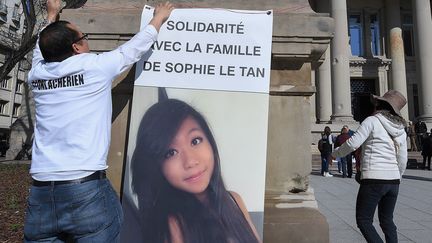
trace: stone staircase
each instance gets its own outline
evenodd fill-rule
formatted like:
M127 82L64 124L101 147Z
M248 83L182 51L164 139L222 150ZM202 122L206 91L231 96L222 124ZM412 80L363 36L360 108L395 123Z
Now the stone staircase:
M421 152L415 151L416 152L409 151L408 154L408 160L407 169L415 169L422 168L423 164L423 158L421 154ZM319 176L321 169L321 159L320 154L316 153L317 152L312 152L312 174L318 174ZM337 171L337 162L335 161L334 160L333 165L329 166L329 170L331 174L338 174ZM355 164L353 164L353 169L355 172Z
M408 160L407 169L413 169L422 168L423 166L423 156L422 156L420 151L409 151L408 154Z

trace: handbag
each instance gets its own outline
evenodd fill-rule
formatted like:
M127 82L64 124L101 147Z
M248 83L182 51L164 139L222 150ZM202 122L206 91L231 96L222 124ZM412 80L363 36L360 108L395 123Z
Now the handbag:
M361 171L357 171L355 177L356 182L360 184L361 184Z

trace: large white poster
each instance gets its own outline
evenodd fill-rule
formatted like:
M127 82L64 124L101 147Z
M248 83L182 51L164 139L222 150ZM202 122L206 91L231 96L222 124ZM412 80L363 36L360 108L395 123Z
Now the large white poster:
M269 93L272 21L271 11L243 11L219 9L181 9L175 11L163 27L153 47L153 52L144 60L137 65L139 76L135 84L146 86L184 88ZM152 16L152 8L145 7L142 18L143 23L148 23Z
M163 235L171 218L182 221L179 227L185 242L191 242L212 230L201 231L207 227L217 230L228 222L237 222L235 228L225 229L226 239L249 239L248 233L262 237L264 202L267 134L272 26L272 11L248 11L217 9L176 9L162 28L152 50L137 66L130 125L127 162L125 168L122 204L126 215L121 239L125 242L160 242L155 237ZM146 6L143 11L141 27L145 26L151 19L153 9ZM180 174L183 182L177 183L174 178ZM201 223L197 225L188 220L196 221ZM188 211L189 206L193 208L192 212ZM214 223L203 222L208 219Z

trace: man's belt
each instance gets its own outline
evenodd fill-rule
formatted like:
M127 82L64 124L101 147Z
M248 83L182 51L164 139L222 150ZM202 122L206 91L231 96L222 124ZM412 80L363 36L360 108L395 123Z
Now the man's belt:
M43 181L33 180L33 186L39 187L46 186L51 186L67 184L79 184L93 180L97 180L106 178L106 171L104 170L100 170L102 171L97 171L88 176L81 178L72 180L58 181Z

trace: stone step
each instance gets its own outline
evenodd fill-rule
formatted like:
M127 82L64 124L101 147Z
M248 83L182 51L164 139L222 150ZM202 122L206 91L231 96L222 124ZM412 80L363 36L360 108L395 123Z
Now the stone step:
M411 169L418 168L423 162L423 157L419 151L409 151L408 154L408 164L407 168L413 168ZM321 166L321 157L319 154L313 153L312 156L312 166L313 170L318 167L320 168ZM333 165L335 165L335 163L337 167L337 162L334 161Z

